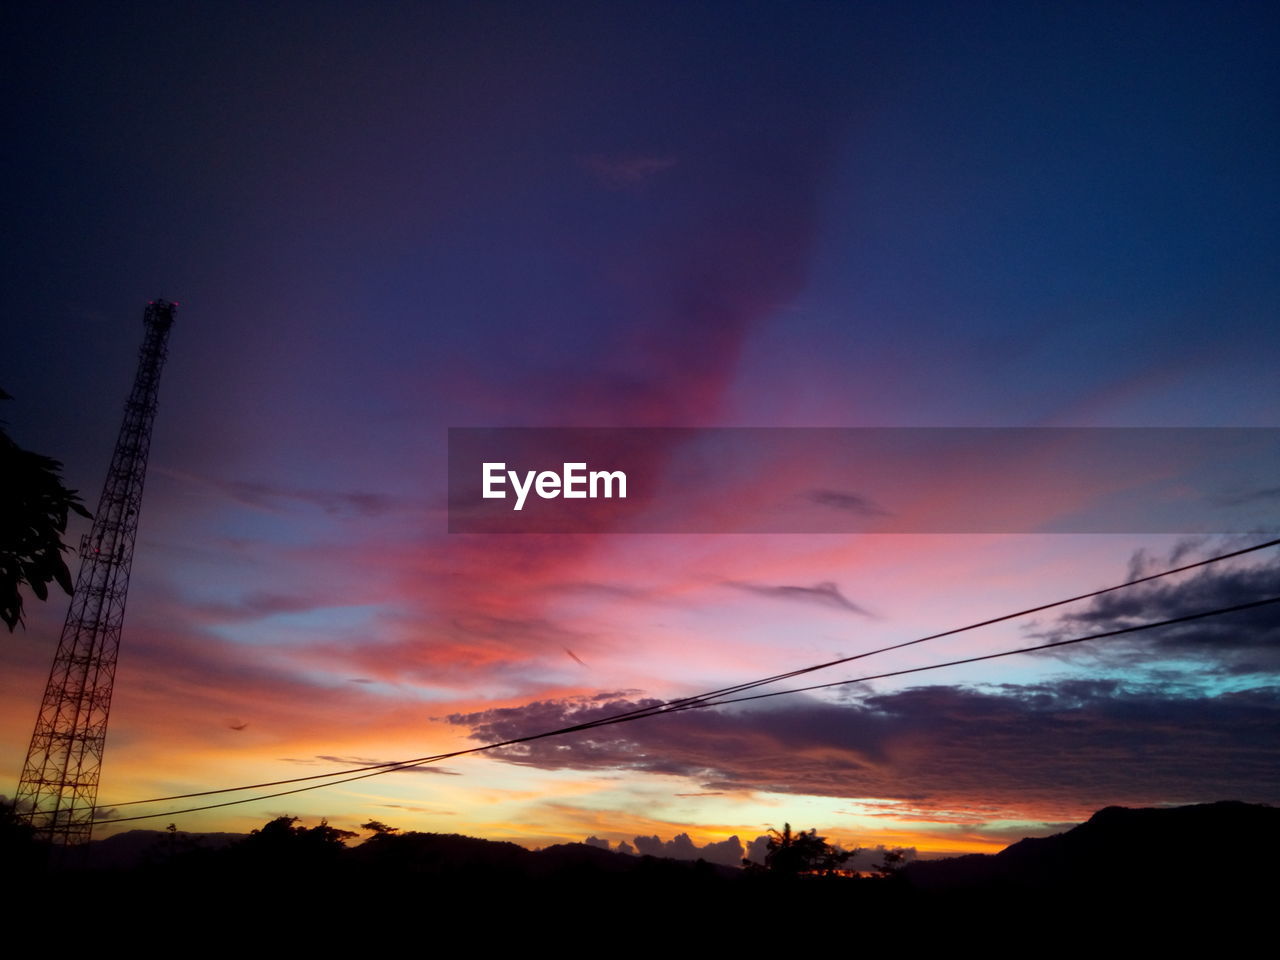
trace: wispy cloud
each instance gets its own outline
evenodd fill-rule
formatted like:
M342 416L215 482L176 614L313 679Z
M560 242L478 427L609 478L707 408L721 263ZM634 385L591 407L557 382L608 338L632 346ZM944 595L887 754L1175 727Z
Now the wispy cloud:
M252 592L235 602L191 605L191 610L214 623L251 621L282 614L303 613L314 610L338 606L331 598L321 598L280 594L263 591Z
M1224 506L1238 506L1280 499L1280 486L1246 491L1235 495L1220 497L1217 502Z
M677 165L676 157L668 155L634 153L630 154L601 154L597 153L580 158L581 165L599 182L612 188L636 187Z
M762 585L736 581L727 581L723 585L761 596L822 606L846 611L867 617L874 617L871 613L845 596L834 582L822 582L810 587L783 585Z
M373 517L404 510L416 509L420 506L386 494L363 490L333 491L311 489L243 480L227 480L202 476L157 465L153 471L181 481L213 489L243 505L276 512L300 505L317 508L332 517L351 516Z
M396 762L364 757L351 756L347 757L331 755L317 755L314 762L319 762L356 767L363 767L376 766ZM402 768L391 772L397 772L461 776L458 772L432 764L426 764L419 766Z
M890 516L890 512L883 509L871 499L861 495L845 491L825 490L812 490L806 495L810 501L820 505L843 511L865 516Z

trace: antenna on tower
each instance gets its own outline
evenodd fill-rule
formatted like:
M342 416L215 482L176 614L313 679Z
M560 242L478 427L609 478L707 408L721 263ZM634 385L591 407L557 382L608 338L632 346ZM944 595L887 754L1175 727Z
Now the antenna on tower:
M145 333L135 379L91 531L81 538L78 576L15 798L15 809L34 827L36 836L56 844L87 844L91 833L117 659L161 370L167 354L167 340L177 304L160 299L149 302L144 312Z

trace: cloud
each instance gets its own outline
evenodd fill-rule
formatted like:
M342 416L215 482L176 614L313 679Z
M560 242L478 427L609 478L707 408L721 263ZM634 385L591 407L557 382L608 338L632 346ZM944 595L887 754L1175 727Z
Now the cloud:
M1056 640L1085 633L1099 633L1245 603L1275 596L1280 582L1280 558L1245 564L1227 561L1182 578L1168 578L1110 593L1093 599L1084 610L1062 615L1051 630L1037 635ZM1267 606L1096 642L1073 648L1072 657L1086 656L1115 666L1138 666L1173 658L1197 660L1212 664L1217 672L1236 676L1280 673L1280 606ZM1196 545L1182 545L1165 561L1156 560L1139 550L1130 561L1130 579L1187 562L1192 556L1204 553L1209 544L1202 542Z
M567 642L579 642L588 638L587 634L567 628L542 617L503 617L481 614L469 616L459 615L450 622L455 631L468 636L490 640L497 640L523 645L531 644L539 648L566 648Z
M686 776L708 790L749 790L897 801L925 816L961 817L971 822L1002 820L1073 820L1111 804L1193 803L1232 797L1258 803L1280 801L1280 686L1217 694L1174 694L1157 687L1079 680L982 690L941 686L914 688L840 704L799 697L762 709L689 711L504 748L489 754L510 762L550 769L616 770ZM602 695L455 715L450 722L470 728L473 739L492 742L595 719L649 704Z
M709 862L732 866L740 866L745 852L739 837L735 835L723 841L709 843L699 848L686 833L681 833L667 841L663 841L656 835L650 837L638 836L634 838L635 846L638 854L684 860L694 860L703 859Z
M353 515L367 517L383 515L401 508L403 504L395 498L382 494L366 491L323 491L284 487L249 481L212 481L217 487L237 501L246 505L273 510L292 503L317 507L330 516L346 516Z
M1225 506L1235 506L1274 500L1280 498L1280 486L1275 487L1263 488L1245 492L1232 496L1219 498L1217 502Z
M144 758L181 753L189 763L208 762L204 750L218 754L234 741L237 752L272 743L276 755L307 756L303 743L319 741L333 746L365 737L386 715L379 713L377 700L366 688L353 684L333 685L297 669L293 650L264 645L255 648L253 656L246 656L246 646L194 628L171 614L165 603L139 604L129 630L129 683L117 685L115 696L120 715L113 734L120 743L146 744L146 753L135 746L135 755ZM227 718L252 721L244 731L225 730Z
M740 590L767 597L820 605L824 607L840 609L871 618L872 614L846 597L833 582L823 582L810 587L782 585L775 586L754 584L737 581L726 581L724 585Z
M761 835L754 838L748 845L744 857L754 863L765 864L768 850L769 835Z
M241 480L227 480L203 476L162 466L155 466L153 471L183 482L213 489L243 505L277 512L292 505L304 505L318 508L330 516L349 516L372 517L414 508L419 506L385 494L363 490L341 491L324 491Z
M568 595L577 595L664 605L669 605L671 602L661 597L658 591L621 584L581 580L547 585L542 588L549 593Z
M487 728L496 723L506 728L518 726L527 733L537 733L644 707L660 705L663 701L652 698L633 701L627 698L635 691L613 691L577 697L533 702L519 707L491 709L474 713L454 713L445 718L450 724L474 727L481 723ZM485 739L477 730L472 733L472 739ZM496 739L510 739L504 736Z
M758 104L721 116L714 129L680 109L661 115L639 143L673 144L671 153L612 142L586 148L594 175L623 185L661 180L663 189L644 192L656 205L631 205L624 194L615 198L636 217L620 241L592 250L590 275L600 281L604 321L574 328L560 347L512 365L485 360L450 368L446 392L438 380L423 388L423 403L444 394L467 397L466 417L524 426L692 427L718 422L737 382L740 355L752 333L804 290L821 225L822 197L840 142L833 125L840 108L826 85L801 84L781 95L771 87L765 116ZM594 663L599 643L527 629L492 630L480 638L459 635L483 617L514 624L555 621L561 600L549 586L627 580L629 571L608 575L608 537L527 534L516 537L450 536L400 558L387 577L413 607L395 622L382 622L378 641L349 652L351 674L466 688L495 682L528 690L536 685L534 666L561 671L568 663L563 646ZM679 451L679 437L675 433L646 455L645 468L658 477ZM370 562L388 570L387 562L371 550Z
M300 596L264 591L254 591L234 602L226 603L192 604L190 609L199 615L208 623L246 622L283 614L301 613L338 606L332 597L316 597Z
M883 509L870 499L861 495L845 492L830 490L813 490L808 493L807 498L815 503L835 509L866 516L890 516L889 512Z
M638 187L675 166L678 162L674 156L651 154L619 154L607 155L598 153L582 157L579 162L599 183L612 188Z
M343 765L353 767L371 767L400 761L387 761L373 758L359 757L347 757L332 755L318 755L313 759L280 758L287 762L310 765L319 763ZM433 764L425 764L420 766L406 767L399 770L389 771L395 773L411 773L461 776L458 772Z
M542 687L547 673L568 668L579 672L566 652L590 664L601 640L595 633L578 630L547 617L514 615L521 610L535 611L535 603L525 604L517 582L505 595L497 589L478 597L475 609L453 609L455 602L441 612L412 608L378 616L375 629L361 635L355 643L342 636L333 641L312 643L307 654L312 661L335 673L377 683L420 684L457 690L464 698L472 696L480 683L510 684L519 691ZM470 594L470 587L458 591Z
M326 755L317 755L317 759L331 763L363 767L380 765L397 761L387 761L373 758L355 757L345 757ZM412 773L457 776L462 775L456 771L433 764L425 764L420 766L413 766L391 771L395 773Z

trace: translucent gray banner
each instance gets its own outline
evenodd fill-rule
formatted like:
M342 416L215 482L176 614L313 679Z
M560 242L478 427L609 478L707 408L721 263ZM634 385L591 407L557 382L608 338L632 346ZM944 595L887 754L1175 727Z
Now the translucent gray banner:
M454 428L449 431L449 532L456 533L1266 533L1280 528L1280 428L720 428L698 429Z

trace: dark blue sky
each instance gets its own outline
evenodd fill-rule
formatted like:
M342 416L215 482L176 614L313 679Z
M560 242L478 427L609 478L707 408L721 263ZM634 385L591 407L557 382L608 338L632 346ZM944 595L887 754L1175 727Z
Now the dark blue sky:
M409 415L437 423L560 422L582 414L585 393L610 396L596 420L781 422L1273 424L1279 411L1265 361L1275 349L1277 17L1268 5L1076 5L1056 11L1022 4L187 4L55 6L10 14L11 149L5 157L8 244L4 365L15 428L66 449L65 383L84 383L95 396L130 368L141 301L160 293L186 302L173 372L196 388L167 396L191 427L254 459L278 442L230 424L266 407L297 431ZM517 390L531 398L513 411L503 397ZM235 397L202 386L239 382Z

